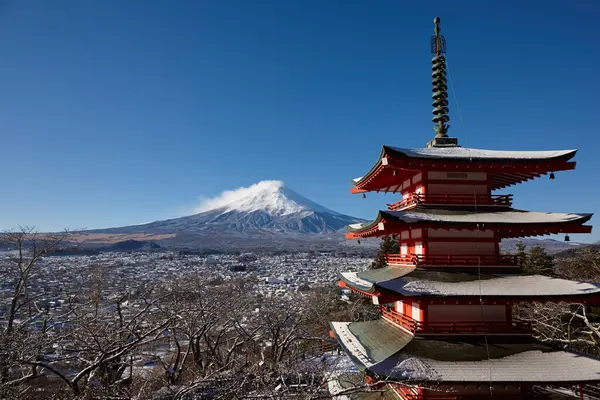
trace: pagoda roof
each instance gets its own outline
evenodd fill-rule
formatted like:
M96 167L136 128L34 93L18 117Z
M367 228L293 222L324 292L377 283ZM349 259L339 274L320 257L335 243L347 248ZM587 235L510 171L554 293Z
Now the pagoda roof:
M352 322L332 322L331 326L339 342L359 368L385 379L409 382L466 383L484 382L519 383L575 383L600 381L600 360L590 356L559 350L528 338L520 341L501 337L479 337L444 339L413 336L380 319L374 321Z
M511 229L511 232L503 237L520 237L518 230L524 228L532 228L536 231L523 236L542 235L552 233L582 233L580 225L590 220L593 214L589 213L578 214L574 213L554 213L538 212L514 209L506 209L493 211L477 212L469 210L454 210L431 208L419 206L409 210L399 211L392 211L380 210L375 220L362 223L353 224L348 226L348 238L379 236L384 236L410 226L434 227L439 228L443 226L452 227L468 227L472 229L478 226L488 228L493 227ZM583 231L591 231L591 227L587 227Z
M493 150L458 147L442 147L420 148L399 148L391 146L384 146L384 150L389 154L405 157L419 159L429 159L460 160L465 159L488 162L506 162L506 160L527 162L544 160L545 161L561 160L566 161L575 156L577 149L565 150L537 151L515 151Z
M365 175L351 180L355 187L352 192L357 193L369 191L398 191L398 184L418 172L432 170L486 172L490 173L492 189L498 189L532 179L551 172L574 169L576 163L568 161L575 156L577 150L529 151L511 151L489 150L459 147L402 148L390 146L383 146L379 159ZM400 172L397 177L392 171Z
M529 298L539 299L546 298L596 296L600 295L600 283L581 282L555 278L539 275L528 275L514 274L510 275L492 274L473 274L461 272L450 272L436 271L417 268L384 267L380 269L364 271L359 273L349 272L341 272L341 279L350 287L369 293L376 293L382 291L390 292L409 297L485 297L504 298L508 297L524 299Z

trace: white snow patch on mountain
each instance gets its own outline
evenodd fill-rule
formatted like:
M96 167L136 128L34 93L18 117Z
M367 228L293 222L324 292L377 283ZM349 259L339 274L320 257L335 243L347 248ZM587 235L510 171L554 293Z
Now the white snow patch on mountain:
M203 199L200 205L194 209L194 213L200 213L215 210L221 210L223 214L232 211L245 212L263 211L275 216L282 216L304 212L324 212L335 215L340 215L340 214L319 205L293 191L285 186L284 182L276 180L265 180L252 185L248 187L242 187L235 190L226 190L216 197Z

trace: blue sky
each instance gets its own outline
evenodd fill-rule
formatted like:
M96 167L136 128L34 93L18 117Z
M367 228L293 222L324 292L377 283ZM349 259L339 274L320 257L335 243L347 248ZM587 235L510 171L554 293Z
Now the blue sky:
M284 180L292 189L336 211L370 219L392 196L351 197L349 180L366 172L377 159L382 144L421 148L432 137L429 40L434 16L440 15L448 46L448 68L457 97L450 96L451 134L458 136L463 146L496 149L532 150L579 148L577 170L557 174L557 180L541 179L500 191L515 194L517 207L542 211L600 212L597 180L599 140L597 98L600 85L594 74L600 62L596 28L600 7L595 1L522 1L278 0L196 1L118 0L0 1L0 146L3 166L0 193L0 228L12 228L18 224L33 225L42 230L119 226L178 216L197 205L200 199L266 179ZM599 240L600 232L574 240Z

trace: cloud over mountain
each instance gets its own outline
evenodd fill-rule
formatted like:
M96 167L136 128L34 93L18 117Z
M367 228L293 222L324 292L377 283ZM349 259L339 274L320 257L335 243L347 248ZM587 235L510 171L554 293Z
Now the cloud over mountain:
M225 191L216 197L204 199L195 209L192 215L139 225L93 231L100 233L126 233L165 234L210 235L217 237L232 235L257 235L263 238L265 234L288 235L335 234L339 235L347 225L362 221L359 219L338 213L314 202L288 188L282 181L272 180L265 180L247 187Z

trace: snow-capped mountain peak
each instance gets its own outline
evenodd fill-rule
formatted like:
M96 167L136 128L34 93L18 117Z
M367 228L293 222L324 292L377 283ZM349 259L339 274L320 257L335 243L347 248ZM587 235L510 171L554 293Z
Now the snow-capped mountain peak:
M243 235L247 237L254 235L264 239L266 234L281 235L340 234L347 225L363 221L356 218L335 212L312 201L286 187L282 181L269 180L234 190L226 191L215 197L203 200L200 206L195 209L192 215L140 225L97 230L93 233L161 233L193 235L197 237L202 235L211 239Z
M290 189L285 186L284 182L277 180L266 180L247 187L243 187L233 191L227 191L214 198L205 200L202 204L196 211L203 212L218 210L222 213L234 212L251 212L262 211L274 216L283 216L305 212L322 212L337 215L339 214L309 200Z

